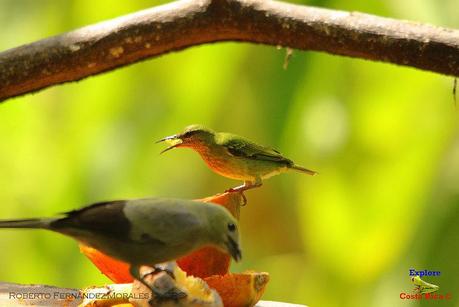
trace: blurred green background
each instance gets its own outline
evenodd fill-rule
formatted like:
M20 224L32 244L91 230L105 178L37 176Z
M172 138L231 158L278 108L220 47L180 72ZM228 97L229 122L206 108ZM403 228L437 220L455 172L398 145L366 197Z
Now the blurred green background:
M320 176L310 177L295 173L286 174L269 179L262 188L247 193L249 203L242 211L244 262L233 267L234 271L252 269L270 272L272 279L263 298L319 306L385 306L426 305L430 302L407 302L399 298L400 292L411 292L408 268L440 270L441 277L425 279L440 286L440 293L452 293L453 299L441 305L459 306L459 113L452 96L453 78L402 67L311 52L294 51L287 70L282 69L285 52L272 47L232 43L221 43L189 49L71 84L55 87L36 94L14 99L0 105L0 204L0 218L15 218L51 215L97 201L121 198L156 196L199 198L217 193L239 183L212 173L194 152L178 149L162 156L157 153L165 147L154 143L159 138L179 131L186 125L200 123L221 131L230 131L273 146L300 164L320 172ZM0 234L1 257L0 280L21 283L41 283L67 287L82 287L109 282L79 251L74 241L49 232L4 230ZM28 0L0 0L0 49L3 50L99 21L160 4L156 1ZM307 4L413 20L451 27L459 27L459 0L389 0L383 1L315 0Z

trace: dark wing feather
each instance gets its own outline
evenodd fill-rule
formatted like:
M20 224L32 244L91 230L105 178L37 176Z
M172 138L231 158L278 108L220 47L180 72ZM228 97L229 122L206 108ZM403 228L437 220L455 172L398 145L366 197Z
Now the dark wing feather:
M284 163L288 165L292 164L292 161L282 156L282 154L277 150L259 145L241 137L238 137L233 135L223 139L220 145L223 145L231 155L251 159L269 161Z
M115 237L126 238L129 234L131 226L123 211L127 201L121 200L116 201L112 201L96 203L78 210L75 210L65 213L67 216L52 223L51 227L56 229L65 228L73 228L89 230L102 234Z

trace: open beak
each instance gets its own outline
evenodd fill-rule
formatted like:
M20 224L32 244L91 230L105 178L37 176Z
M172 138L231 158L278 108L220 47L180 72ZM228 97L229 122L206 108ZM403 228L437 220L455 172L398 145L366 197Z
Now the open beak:
M164 138L157 141L155 142L158 143L163 142L165 141L171 144L171 145L159 153L161 154L174 148L178 146L184 142L180 139L180 136L176 134L176 135L169 136Z
M231 255L233 259L237 262L241 260L242 258L242 254L237 243L230 237L228 237L228 241L226 243L227 249L228 251Z

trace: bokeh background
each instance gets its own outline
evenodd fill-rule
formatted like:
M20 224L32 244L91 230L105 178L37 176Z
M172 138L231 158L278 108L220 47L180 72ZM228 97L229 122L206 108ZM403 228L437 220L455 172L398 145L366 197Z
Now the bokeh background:
M200 123L221 131L230 131L273 146L300 164L320 172L320 176L310 177L295 173L286 174L269 179L262 188L247 193L249 203L242 211L244 263L232 266L234 271L250 269L269 272L273 277L263 298L318 306L403 306L426 305L432 302L407 302L399 298L400 292L412 292L407 271L411 268L441 271L441 277L425 279L440 286L440 293L452 293L452 300L440 304L459 307L459 111L452 96L453 78L396 66L317 53L295 51L286 71L282 68L286 52L272 47L233 43L220 43L185 50L71 84L55 87L36 94L14 99L0 105L0 218L16 218L52 215L100 200L152 196L199 198L214 194L239 183L211 173L195 153L187 150L176 150L160 156L161 145L153 143L159 138L179 131L188 124ZM0 280L21 283L40 283L68 287L82 287L109 282L79 251L74 241L49 232L4 230L0 234ZM27 0L0 0L0 49L3 50L59 33L162 3L157 1ZM455 0L389 0L383 1L315 0L307 4L413 20L451 27L459 27L459 2Z

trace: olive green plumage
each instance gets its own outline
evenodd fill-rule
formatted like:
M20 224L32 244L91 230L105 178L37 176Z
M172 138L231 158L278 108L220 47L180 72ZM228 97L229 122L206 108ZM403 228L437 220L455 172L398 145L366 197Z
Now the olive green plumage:
M294 170L315 176L316 172L297 165L291 160L285 157L278 151L272 148L260 145L246 138L231 133L221 132L215 132L209 129L199 125L193 125L188 127L181 133L164 138L157 142L167 141L172 144L162 152L178 147L186 147L191 148L200 154L201 157L212 170L221 175L230 178L244 181L244 185L230 189L230 191L241 191L262 185L262 180L289 170Z

